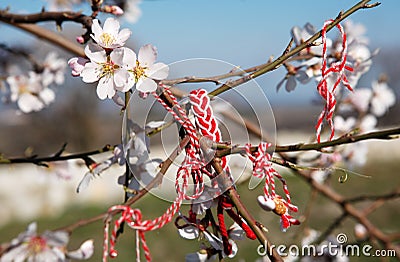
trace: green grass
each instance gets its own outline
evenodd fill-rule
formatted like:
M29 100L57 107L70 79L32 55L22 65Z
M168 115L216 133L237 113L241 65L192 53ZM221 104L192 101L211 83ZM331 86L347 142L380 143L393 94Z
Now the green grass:
M371 178L366 178L350 174L347 181L343 183L338 182L338 175L332 177L331 182L334 189L341 194L348 197L364 194L378 194L387 193L399 186L400 179L398 175L399 163L395 162L380 162L366 167L358 172L371 176ZM183 261L186 254L198 251L200 243L196 240L187 240L180 238L173 223L170 223L160 230L146 233L146 238L154 261ZM249 192L246 183L238 187L241 198L253 215L269 229L268 237L275 245L297 243L304 235L304 226L291 227L286 233L282 233L279 228L279 216L261 210L256 203L256 197L263 191L261 186ZM70 207L62 216L50 218L37 218L39 232L48 229L53 229L70 224L78 220L92 217L104 212L109 206L90 206L86 207ZM311 215L308 220L303 222L314 229L323 231L341 214L338 206L322 196L317 196L311 210ZM398 218L400 203L399 199L386 202L377 210L369 216L370 220L384 232L400 232L400 226ZM95 253L91 261L101 261L103 238L103 225L100 221L81 228L73 232L69 246L70 250L77 248L85 240L91 238L95 240ZM310 197L310 188L302 179L292 175L288 175L287 180L292 194L293 202L299 206L299 214L295 214L298 218L302 216ZM126 227L124 232L118 240L117 245L118 257L109 261L135 261L135 234L130 228ZM169 204L152 196L147 196L136 204L142 211L143 219L153 218L160 215L168 208ZM256 251L259 244L257 241L243 240L238 243L239 251L236 257L229 261L254 261L260 258ZM15 221L0 229L0 243L9 240L25 229L28 223L23 223ZM350 242L355 241L353 230L355 222L351 219L346 219L334 232L334 236L338 233L346 233ZM350 261L381 261L374 258L357 258L353 257ZM228 219L227 225L232 224ZM366 207L364 204L357 207Z

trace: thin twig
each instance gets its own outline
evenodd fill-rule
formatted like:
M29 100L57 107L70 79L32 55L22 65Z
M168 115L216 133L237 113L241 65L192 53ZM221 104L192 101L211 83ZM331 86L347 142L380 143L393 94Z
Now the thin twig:
M51 156L44 157L40 157L32 156L34 157L14 158L4 158L4 156L0 155L0 164L14 164L25 163L40 164L46 162L62 161L76 159L80 159L93 155L95 155L114 150L115 146L114 146L107 145L102 148L91 151L86 152L67 155L62 156L57 154L57 153Z

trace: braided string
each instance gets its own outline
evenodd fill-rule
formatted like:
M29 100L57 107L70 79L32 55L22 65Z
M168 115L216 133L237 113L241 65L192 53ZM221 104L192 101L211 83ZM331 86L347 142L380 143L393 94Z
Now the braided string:
M206 90L202 89L198 89L190 91L190 100L192 111L195 116L195 121L198 128L202 136L208 137L210 139L215 142L222 142L222 136L219 128L218 123L213 113L212 108L210 104L210 99ZM224 170L230 175L230 172L226 157L221 157L221 165Z
M330 67L327 66L327 43L326 32L327 26L335 20L329 20L324 23L322 31L323 54L322 56L323 60L322 67L322 78L318 84L317 89L319 93L326 102L326 104L319 117L315 128L316 128L317 141L320 142L323 122L324 118L330 127L331 131L329 141L333 138L334 134L333 115L335 108L336 104L335 93L337 86L341 83L348 89L352 92L352 87L351 87L345 74L344 75L345 70L353 71L352 67L346 66L347 56L347 44L346 35L344 31L342 26L339 24L336 25L341 34L342 41L341 60L336 62L331 63ZM328 84L328 79L333 73L337 73L337 78L330 91Z

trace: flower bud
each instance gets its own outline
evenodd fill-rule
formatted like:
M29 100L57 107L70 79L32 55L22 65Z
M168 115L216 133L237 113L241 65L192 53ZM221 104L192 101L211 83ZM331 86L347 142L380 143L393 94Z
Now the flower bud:
M82 36L78 36L77 38L76 36L76 41L80 44L84 44L85 42L83 37Z
M358 241L362 241L368 238L368 232L366 228L361 224L356 224L354 228L354 232L355 236Z

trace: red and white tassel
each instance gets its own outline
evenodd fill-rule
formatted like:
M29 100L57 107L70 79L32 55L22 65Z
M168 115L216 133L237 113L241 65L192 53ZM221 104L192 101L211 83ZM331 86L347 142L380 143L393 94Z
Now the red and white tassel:
M259 178L265 178L264 190L264 195L259 197L258 200L259 204L266 210L273 211L281 217L281 227L284 232L291 225L299 224L299 221L293 218L288 212L290 210L294 212L298 211L297 207L291 203L290 192L284 179L272 166L271 159L271 155L267 151L271 144L269 143L261 142L258 147L255 153L251 153L251 144L246 144L245 148L248 157L253 163L253 175ZM275 186L275 177L281 181L286 198L284 199L276 193Z

